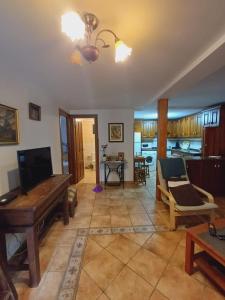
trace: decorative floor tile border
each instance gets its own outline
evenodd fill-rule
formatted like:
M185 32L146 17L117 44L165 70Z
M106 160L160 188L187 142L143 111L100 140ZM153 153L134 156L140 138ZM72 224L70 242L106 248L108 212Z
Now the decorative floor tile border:
M79 233L78 233L73 246L67 269L65 273L63 281L59 291L58 300L73 300L77 291L80 275L82 259L86 244L87 240L87 236L83 235L79 235ZM85 230L84 233L86 232Z
M80 275L83 256L87 241L88 235L104 235L130 233L142 233L153 232L168 231L169 229L165 226L157 226L147 225L145 226L139 226L104 228L79 228L77 231L77 236L74 243L71 254L65 274L59 291L58 300L74 300L77 292Z
M163 225L143 225L142 226L138 226L118 227L108 227L88 228L79 228L78 231L78 235L84 235L82 236L93 235L106 235L124 233L140 233L164 231L169 231L169 229L167 226Z

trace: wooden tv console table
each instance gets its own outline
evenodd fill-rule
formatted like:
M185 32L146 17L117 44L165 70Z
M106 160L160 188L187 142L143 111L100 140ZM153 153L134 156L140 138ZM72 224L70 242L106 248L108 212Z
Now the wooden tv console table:
M40 281L39 245L39 237L41 228L47 217L57 206L61 207L64 223L65 225L69 223L68 203L67 192L71 175L56 175L41 183L30 191L29 191L27 195L20 195L10 203L0 207L0 249L4 262L8 269L12 269L12 266L8 265L6 250L6 244L5 233L25 233L27 241L28 264L23 264L21 267L22 270L29 270L30 278L30 284L33 288L38 285Z

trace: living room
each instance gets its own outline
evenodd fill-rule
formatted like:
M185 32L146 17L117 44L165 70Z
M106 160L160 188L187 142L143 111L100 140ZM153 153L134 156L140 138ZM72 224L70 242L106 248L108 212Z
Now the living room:
M1 70L0 79L0 117L3 118L5 106L13 110L15 119L16 140L11 144L1 141L0 160L0 197L21 186L16 151L51 147L52 174L62 174L62 159L59 120L59 108L72 116L97 115L99 176L95 184L83 183L71 186L76 189L78 204L68 225L63 226L61 210L39 244L40 279L25 271L6 270L16 290L8 299L23 299L137 299L224 299L224 292L199 269L191 276L184 270L186 230L191 226L207 222L207 217L191 216L181 217L176 230L170 231L170 208L155 196L155 187L150 192L142 183L134 184L134 159L133 144L134 112L158 113L159 119L162 112L157 108L158 100L168 99L168 112L178 111L190 114L225 101L224 79L225 41L224 1L167 1L132 1L108 1L107 6L102 0L97 4L92 1L32 1L32 3L17 0L12 3L6 0L0 4L1 43L0 62ZM101 50L96 61L89 63L82 52L61 30L61 16L70 10L77 11L80 15L85 11L96 14L100 22L97 32L102 29L109 28L118 35L133 50L127 60L120 64L113 62L113 39L109 32L104 32L98 46ZM104 186L104 160L101 146L107 144L106 154L114 157L123 152L126 163L124 171L125 186ZM16 231L11 232L1 223L1 230L7 231L7 253L9 261L24 246L25 237ZM224 196L215 198L217 219L225 217ZM121 127L118 141L113 140L109 124L116 124ZM14 201L0 207L1 211L7 211L6 206L14 205ZM69 286L69 275L73 275L73 285ZM79 243L81 247L80 253L76 248ZM0 289L6 286L1 281Z

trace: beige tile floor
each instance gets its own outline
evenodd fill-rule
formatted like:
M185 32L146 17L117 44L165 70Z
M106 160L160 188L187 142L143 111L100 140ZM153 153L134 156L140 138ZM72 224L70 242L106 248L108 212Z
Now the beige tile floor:
M124 189L115 187L108 187L99 193L92 192L93 184L79 184L78 189L78 205L75 216L68 226L63 226L61 221L55 222L40 246L40 258L42 278L39 287L32 289L28 287L28 275L25 271L14 274L14 282L19 295L19 299L46 300L57 299L61 283L68 265L72 247L77 235L79 228L93 228L138 226L140 225L149 226L160 231L144 233L134 233L99 235L88 235L84 252L77 294L74 299L81 300L90 300L94 299L103 300L169 300L200 300L221 300L225 298L217 289L202 273L198 272L189 277L184 271L185 235L185 230L180 230L173 232L159 230L167 228L169 219L168 209L163 203L154 200L150 186L143 186L127 185ZM225 216L225 202L222 198L218 200L220 207L217 213L220 217ZM198 223L199 219L191 218L191 222Z
M92 169L84 169L84 177L81 181L80 183L95 183L96 181L96 171Z

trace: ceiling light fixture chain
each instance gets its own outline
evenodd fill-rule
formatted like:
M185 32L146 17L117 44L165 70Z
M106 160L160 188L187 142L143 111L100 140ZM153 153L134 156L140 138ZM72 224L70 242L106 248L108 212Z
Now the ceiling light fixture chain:
M108 48L110 45L106 43L104 39L99 36L104 32L107 32L113 35L115 39L115 61L120 62L125 61L127 57L131 55L132 49L126 46L126 44L120 40L116 34L110 29L103 29L98 32L96 36L93 44L91 44L92 40L92 34L97 28L99 24L99 20L94 14L90 13L84 13L82 19L78 14L74 12L70 12L63 15L61 22L62 26L62 30L66 35L70 37L72 41L81 40L86 40L86 43L83 47L82 44L77 44L76 48L79 52L89 63L93 62L97 60L100 52L98 46L97 48L97 43L100 42L104 45L100 46L103 48Z

